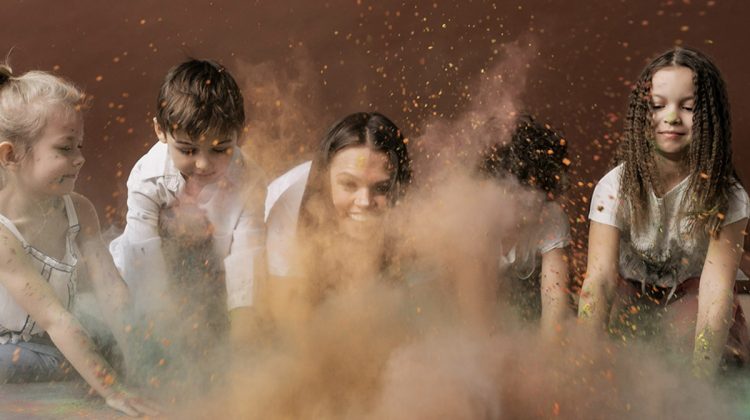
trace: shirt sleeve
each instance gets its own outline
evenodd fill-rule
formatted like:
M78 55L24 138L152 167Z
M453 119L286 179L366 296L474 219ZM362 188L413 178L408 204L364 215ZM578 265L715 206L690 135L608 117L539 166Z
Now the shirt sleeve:
M554 249L563 248L569 245L571 241L570 228L568 218L563 208L557 202L549 202L543 210L544 216L541 235L540 236L538 249L542 255Z
M158 307L158 301L166 291L168 272L162 249L162 243L158 230L159 213L162 207L160 203L166 191L160 191L161 188L154 179L144 180L140 178L140 171L136 168L132 172L128 182L128 190L126 226L122 235L114 240L110 245L110 250L115 264L129 287L137 310L150 310Z
M622 215L618 213L622 207L622 202L619 192L619 167L611 171L601 179L595 188L592 196L589 215L589 220L616 227L621 230L623 229Z
M229 310L253 305L255 283L259 277L265 275L265 259L264 252L265 235L264 212L265 186L262 176L259 172L254 183L248 187L244 196L245 204L232 235L232 244L228 255L224 260L224 264L227 294L227 306Z
M744 218L750 218L750 200L747 193L743 187L736 185L730 192L728 207L723 224L721 225L728 225L743 219Z

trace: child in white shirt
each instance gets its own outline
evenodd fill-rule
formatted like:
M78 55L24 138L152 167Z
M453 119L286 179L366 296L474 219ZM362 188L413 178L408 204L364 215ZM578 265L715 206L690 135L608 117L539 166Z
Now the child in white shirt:
M197 308L218 296L225 296L226 310L230 316L233 334L246 326L253 301L253 286L260 268L264 241L263 207L264 181L261 171L243 157L239 147L245 119L242 94L235 81L224 67L212 61L189 60L170 70L160 90L154 128L158 141L135 165L128 180L127 223L123 234L111 243L110 250L117 266L133 292L138 311L144 315L181 316L173 312L176 307L184 307L183 299L188 299L190 308ZM183 272L176 276L176 268L184 266L197 267L215 265L217 270L198 277L193 284L185 284ZM204 287L223 275L224 283L219 283L214 296L197 297L190 292ZM186 251L195 243L209 244L209 251L197 257ZM172 247L170 257L166 258L167 242L178 243L177 248Z

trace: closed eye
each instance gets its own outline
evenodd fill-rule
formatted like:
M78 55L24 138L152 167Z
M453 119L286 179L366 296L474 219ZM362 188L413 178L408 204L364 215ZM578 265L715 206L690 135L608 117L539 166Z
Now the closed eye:
M339 184L344 190L349 192L356 191L358 187L356 183L351 181L339 181Z
M389 193L391 187L390 182L384 182L382 183L376 184L374 188L374 192L377 194L382 195L388 194L388 191Z

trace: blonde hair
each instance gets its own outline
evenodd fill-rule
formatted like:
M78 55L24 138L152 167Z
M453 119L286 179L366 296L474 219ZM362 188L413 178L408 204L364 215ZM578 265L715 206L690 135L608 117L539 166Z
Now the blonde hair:
M19 153L23 154L27 152L41 135L52 112L62 110L70 112L76 112L82 109L86 103L86 98L83 92L70 82L62 78L43 71L30 71L18 77L14 77L11 68L5 64L0 64L0 142L9 141L17 148ZM0 167L0 189L4 184L4 171Z
M57 106L61 106L71 111L79 111L85 104L85 94L70 82L62 78L43 71L30 71L18 77L14 77L9 66L2 64L0 68L0 141L10 141L17 147L29 149L41 134L52 111L58 110Z

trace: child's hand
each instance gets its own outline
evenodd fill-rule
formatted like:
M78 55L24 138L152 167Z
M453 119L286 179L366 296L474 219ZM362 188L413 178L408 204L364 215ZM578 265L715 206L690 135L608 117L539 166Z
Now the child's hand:
M139 417L142 415L154 416L159 414L159 411L154 403L140 397L124 388L121 387L105 399L107 405L114 409L133 417Z
M196 203L191 200L180 200L173 206L160 212L159 225L164 236L178 238L182 241L193 243L205 241L212 236L213 228L206 215L205 211L200 208Z

